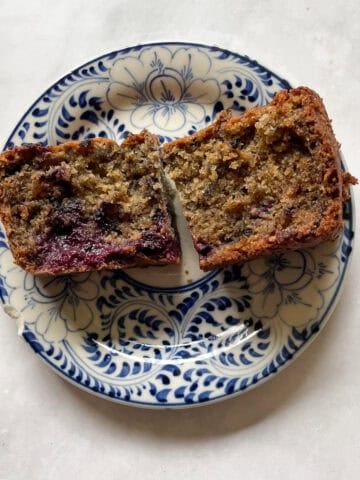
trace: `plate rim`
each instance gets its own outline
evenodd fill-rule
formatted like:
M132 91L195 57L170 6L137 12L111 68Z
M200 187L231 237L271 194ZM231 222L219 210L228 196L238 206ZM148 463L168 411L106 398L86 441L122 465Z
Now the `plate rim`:
M94 390L91 386L87 386L70 377L40 353L32 343L26 337L23 332L19 334L33 351L58 375L63 379L83 390L105 400L118 404L139 408L158 409L183 409L204 406L236 397L262 385L274 376L280 373L293 363L312 343L316 339L327 323L338 303L344 288L344 281L352 260L352 252L355 242L355 233L356 221L354 197L352 186L350 190L349 209L349 228L354 234L348 243L352 247L349 254L345 257L344 265L335 290L329 304L321 317L318 330L312 332L306 341L280 366L266 376L254 381L243 389L232 393L226 393L211 399L202 402L190 403L181 402L177 403L162 404L158 402L143 402L132 399L126 400L113 397L105 393ZM145 42L104 53L72 69L55 81L35 99L18 121L5 142L3 147L4 151L21 124L38 102L55 86L74 72L108 56L129 53L133 51L140 51L147 47L173 46L202 48L215 52L225 53L263 67L278 80L291 89L292 84L264 64L250 57L216 45L212 45L195 42L177 41ZM346 172L348 169L343 154L340 152L341 160ZM133 280L141 285L143 283ZM163 290L169 290L166 286Z

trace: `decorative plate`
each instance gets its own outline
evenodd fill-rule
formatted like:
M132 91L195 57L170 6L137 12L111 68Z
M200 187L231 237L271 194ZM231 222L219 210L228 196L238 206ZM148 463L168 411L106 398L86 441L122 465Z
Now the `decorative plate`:
M345 205L345 229L342 237L335 243L258 260L205 274L198 269L196 257L185 224L179 225L184 257L181 266L51 277L32 276L13 264L4 233L0 229L0 300L9 314L17 318L21 334L36 353L61 375L84 389L115 401L139 406L164 407L187 406L217 400L240 393L262 382L289 364L318 333L331 313L337 299L349 261L353 236L352 203ZM69 140L99 136L121 141L129 133L148 128L164 141L190 134L211 122L219 111L228 108L239 114L249 108L269 102L276 91L289 87L289 83L252 59L215 47L183 43L160 43L129 48L102 56L72 71L47 90L26 112L7 141L5 149L24 143L56 144Z

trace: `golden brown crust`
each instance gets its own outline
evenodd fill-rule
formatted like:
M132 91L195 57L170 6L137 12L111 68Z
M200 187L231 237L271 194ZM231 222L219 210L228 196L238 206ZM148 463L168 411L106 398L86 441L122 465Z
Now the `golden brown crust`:
M199 194L202 207L195 212L190 208L193 198L184 205L185 215L190 225L196 247L200 254L200 266L205 271L286 250L315 245L336 238L343 228L342 202L349 198L349 186L358 182L353 176L341 170L339 147L332 130L331 124L322 101L316 93L304 86L290 91L280 91L269 105L251 109L239 118L233 118L229 112L221 112L212 125L189 137L180 139L164 146L163 152L170 174L174 173L173 161L176 157L182 167L179 152L186 152L195 157L205 143L209 160L203 183L199 182L192 193ZM171 257L171 249L174 245L169 246L170 256L151 256L137 249L136 242L144 239L132 236L130 244L124 244L116 261L99 261L95 268L79 263L53 266L36 262L36 258L29 257L29 251L36 251L35 239L30 236L24 243L20 237L18 226L14 222L13 209L15 204L17 217L26 223L32 221L29 207L14 198L9 190L13 184L6 179L35 157L47 157L50 170L52 158L62 153L85 157L96 149L112 153L120 147L109 139L93 139L89 142L69 142L63 145L44 147L37 145L17 147L0 155L0 218L4 225L16 263L31 273L61 274L93 270L127 268L134 266L163 265L180 262L178 254ZM301 175L301 168L311 162L314 168L314 181L310 190L311 198L306 205L306 196L303 192L302 208L295 204L300 194L293 185L280 195L274 197L277 202L284 201L276 222L259 229L267 217L272 214L272 205L253 181L248 184L254 189L253 195L235 193L232 198L227 198L230 182L217 208L216 199L207 207L206 200L212 193L211 187L221 180L222 172L241 172L238 189L241 185L241 175L260 165L266 169L267 161L261 158L267 152L276 157L269 180L276 170L287 166L284 158L287 154L295 169L298 161ZM135 149L145 141L152 149L158 149L159 143L158 138L145 131L138 135L129 135L120 148ZM190 181L197 180L198 166L187 161L184 176L176 174L174 179L182 196L182 190ZM168 221L156 232L161 238L173 235ZM203 222L210 233L199 231L199 215L204 217ZM130 169L136 165L136 157L130 156L127 160ZM248 223L242 226L241 216L250 215ZM225 225L216 224L222 214L226 218ZM286 149L281 144L282 136L288 136ZM237 147L240 130L244 146ZM33 190L36 196L40 187L34 181ZM257 149L257 134L262 143L262 150ZM254 217L258 230L244 227L250 227ZM211 144L214 139L219 142L220 148ZM295 214L291 213L292 208L298 209L295 223ZM229 227L233 218L237 228ZM207 198L204 192L204 185L208 189ZM66 172L62 180L69 181ZM221 215L212 216L218 209ZM217 234L223 228L222 237ZM213 177L209 183L208 173ZM321 193L316 197L317 187ZM231 146L234 139L237 146Z
M43 147L39 145L16 147L0 155L0 218L4 226L15 262L27 271L36 274L62 274L107 269L115 269L179 263L180 255L179 246L168 209L167 198L162 179L159 141L156 136L145 131L137 135L130 135L120 146L110 139L97 138L89 140L68 142L62 145Z
M189 137L177 140L164 146L165 161L169 173L174 179L186 205L185 214L193 234L195 246L204 244L210 246L204 255L200 254L200 267L205 271L285 250L316 245L322 242L335 239L343 228L342 209L342 202L349 198L349 186L358 181L349 174L342 172L338 144L333 133L331 124L321 98L313 91L305 87L301 87L288 91L284 90L278 93L269 105L251 109L238 118L232 118L228 112L222 112L213 124ZM189 193L189 182L194 180L184 175L181 170L186 158L188 171L191 160L183 152L192 152L193 159L204 144L209 149L208 145L214 139L219 142L218 152L222 149L221 155L229 155L227 146L234 133L255 127L256 131L250 152L253 157L257 155L256 142L265 131L267 137L274 137L281 122L281 132L290 132L297 140L301 140L298 157L301 158L302 149L306 149L307 161L312 161L317 167L322 178L318 177L321 200L323 211L317 215L312 215L311 208L304 209L304 222L298 221L296 228L280 228L261 235L241 235L238 240L213 243L215 236L203 235L200 241L198 223L193 221L193 214L187 207L190 194L195 196L194 191ZM209 157L211 162L215 163L207 151L198 170ZM234 209L245 208L236 199ZM215 224L212 231L220 231L223 226ZM273 153L274 146L269 142L269 155ZM242 150L238 155L249 155L249 150ZM198 181L197 184L207 188L206 181L202 183ZM293 196L294 203L297 194ZM272 124L269 118L274 119Z

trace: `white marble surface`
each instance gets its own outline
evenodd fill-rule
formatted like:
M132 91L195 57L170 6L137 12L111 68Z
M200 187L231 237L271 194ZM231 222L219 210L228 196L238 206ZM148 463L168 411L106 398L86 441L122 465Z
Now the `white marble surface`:
M360 478L360 300L358 282L360 275L359 249L355 248L352 263L341 300L323 333L293 365L264 385L238 398L206 407L179 411L152 411L120 406L91 396L62 380L40 361L17 335L14 322L0 313L0 480L51 480L71 477L78 480L100 478L121 479L216 479L220 478L348 480ZM158 40L186 40L219 45L257 59L291 81L313 87L322 95L333 120L333 125L352 173L360 177L359 119L360 67L360 5L358 1L329 1L187 0L178 1L114 0L2 1L0 8L0 142L2 146L22 114L39 94L62 75L82 63L103 53L135 44ZM355 193L356 201L360 200L360 186Z

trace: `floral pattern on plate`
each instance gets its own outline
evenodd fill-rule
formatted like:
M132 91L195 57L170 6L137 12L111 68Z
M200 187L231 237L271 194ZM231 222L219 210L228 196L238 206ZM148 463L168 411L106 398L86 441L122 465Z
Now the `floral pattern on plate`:
M210 78L212 63L209 56L204 52L198 51L195 63L191 52L181 49L172 54L167 50L163 50L160 55L155 51L143 50L137 58L121 58L115 62L110 71L110 82L107 93L107 99L112 107L121 111L129 112L129 120L131 125L138 129L155 127L158 131L175 132L182 129L189 121L195 125L205 123L207 109L216 104L220 99L221 93L220 86L216 78Z
M183 265L158 269L117 271L54 277L30 275L13 264L4 233L0 227L0 302L17 318L24 338L38 355L60 374L80 387L104 397L134 405L157 407L178 407L219 400L253 387L283 368L314 338L324 324L337 300L352 249L353 229L352 203L348 201L345 207L345 230L338 242L257 260L206 274L197 269L193 250L183 241ZM192 44L170 43L138 46L104 55L71 72L51 87L30 107L8 140L6 148L26 142L59 143L67 140L105 136L119 141L132 132L148 127L164 141L191 133L211 122L219 111L230 107L237 115L252 106L266 104L278 90L290 87L287 82L253 60L218 48Z

